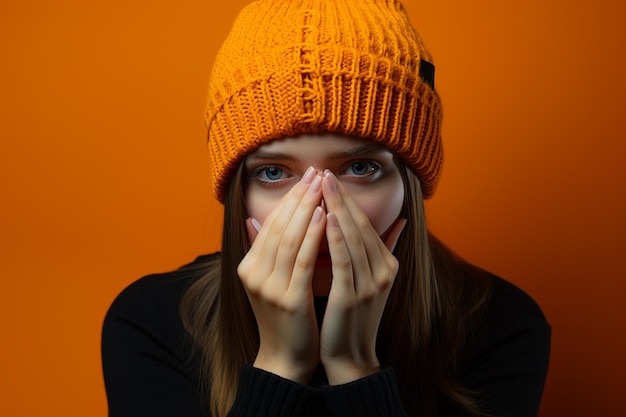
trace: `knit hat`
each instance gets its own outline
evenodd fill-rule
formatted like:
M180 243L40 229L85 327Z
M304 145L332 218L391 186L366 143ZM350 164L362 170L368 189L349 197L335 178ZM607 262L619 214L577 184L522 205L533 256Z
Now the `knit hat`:
M230 33L216 57L210 79L206 119L215 197L223 203L229 177L245 155L273 140L305 133L333 132L370 140L385 146L404 160L419 177L425 199L433 195L440 175L443 153L440 133L441 105L432 80L434 72L430 56L409 20L402 5L397 0L257 0L245 7L238 16Z

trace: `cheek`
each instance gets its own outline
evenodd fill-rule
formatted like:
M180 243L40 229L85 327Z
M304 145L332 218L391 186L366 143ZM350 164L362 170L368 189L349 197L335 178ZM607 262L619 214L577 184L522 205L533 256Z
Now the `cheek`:
M400 215L404 200L404 189L401 180L399 180L391 186L382 187L366 195L353 195L353 197L361 209L368 217L372 225L380 236L384 234Z
M262 225L269 214L279 203L283 194L269 192L256 189L256 187L250 187L251 189L246 192L246 212L247 216L255 219Z

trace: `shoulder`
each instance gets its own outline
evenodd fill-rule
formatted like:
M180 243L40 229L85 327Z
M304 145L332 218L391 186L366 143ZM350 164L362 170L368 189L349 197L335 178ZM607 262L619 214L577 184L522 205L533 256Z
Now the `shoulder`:
M177 307L181 297L190 285L207 272L213 262L218 258L220 254L216 253L211 255L203 255L198 257L192 262L173 271L151 274L137 280L122 290L112 303L108 314L136 311L143 311L147 307L147 309Z
M541 321L545 321L545 317L539 305L529 294L513 283L490 273L492 285L492 292L490 302L490 308L506 314L509 316L516 316L527 317L530 313L530 317Z
M193 262L174 271L149 275L138 280L128 286L115 298L105 317L102 329L101 352L104 379L110 415L175 415L196 416L203 415L197 393L197 386L191 341L183 325L180 313L181 300L188 288L209 271L220 257L216 254L199 257Z
M488 283L488 296L479 313L472 316L472 336L466 348L466 365L473 367L482 367L492 365L501 366L505 363L512 364L525 358L527 366L531 363L542 372L546 370L549 358L551 331L550 325L538 303L525 291L513 283L491 273L483 271Z
M538 304L529 294L513 283L490 273L491 278L492 288L491 294L487 306L487 322L490 327L499 327L510 328L514 326L530 327L540 332L549 332L549 324L542 310Z
M154 339L179 340L184 339L184 332L179 312L181 299L190 285L207 273L212 264L219 258L219 254L200 256L190 263L170 272L152 274L139 279L122 290L112 303L106 314L103 325L103 346L108 346L114 343L136 343L141 336Z
M471 370L475 377L482 374L483 384L487 379L507 381L504 385L513 385L515 380L521 381L518 389L522 390L533 384L539 397L547 373L550 351L551 327L538 303L526 292L513 283L491 274L491 292L471 348L467 370Z
M549 365L551 328L539 305L530 295L514 284L496 276L489 275L491 282L491 292L464 361L460 368L463 385L468 389L480 394L480 401L485 413L492 415L536 416L538 410Z

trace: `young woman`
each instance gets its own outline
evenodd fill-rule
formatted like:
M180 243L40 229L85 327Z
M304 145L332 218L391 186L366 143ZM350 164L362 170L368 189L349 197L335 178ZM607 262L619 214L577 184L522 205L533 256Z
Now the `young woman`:
M433 194L441 171L440 100L435 91L432 61L399 2L392 0L256 0L242 11L215 61L210 86L207 118L215 194L225 207L222 253L204 256L176 271L145 277L124 290L109 309L103 329L103 362L110 416L460 416L483 415L536 416L548 365L550 328L536 303L517 287L458 258L427 231L422 201Z

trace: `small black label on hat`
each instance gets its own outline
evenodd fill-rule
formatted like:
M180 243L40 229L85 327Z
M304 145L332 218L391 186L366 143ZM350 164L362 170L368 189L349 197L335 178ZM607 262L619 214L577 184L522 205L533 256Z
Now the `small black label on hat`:
M429 62L424 60L420 60L419 75L422 80L434 90L434 86L435 66Z

